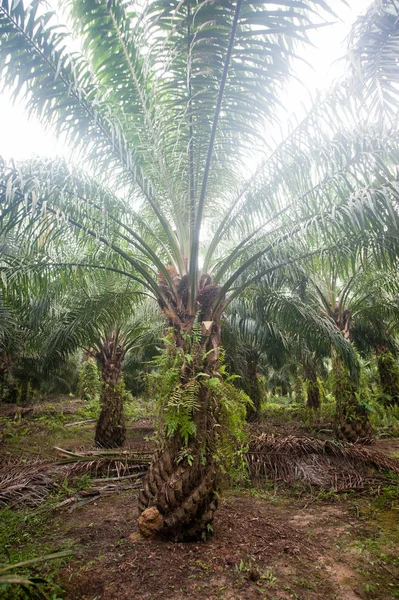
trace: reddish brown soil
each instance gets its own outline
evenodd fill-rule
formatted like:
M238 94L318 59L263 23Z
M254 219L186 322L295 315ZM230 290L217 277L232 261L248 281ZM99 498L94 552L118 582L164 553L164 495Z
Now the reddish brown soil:
M178 544L155 539L144 539L136 533L137 501L134 490L102 496L94 502L84 505L77 504L52 512L52 534L40 540L55 549L68 547L67 538L75 544L75 558L57 573L57 579L65 591L64 600L303 600L393 600L399 598L399 561L395 560L395 554L399 554L398 503L394 500L374 508L374 499L361 494L344 501L340 495L332 498L341 502L317 501L315 497L253 491L230 494L222 501L214 523L214 536L206 542ZM144 451L151 450L151 443L146 439L152 432L150 421L143 420L129 427L127 447ZM387 454L399 455L399 439L378 441L373 447ZM61 442L65 448L92 447L86 439L74 439L67 430L67 438ZM390 537L385 537L384 531L398 531L398 553Z
M261 598L271 600L350 600L382 598L386 600L397 597L392 583L383 595L370 595L355 569L358 565L357 558L349 549L339 549L360 526L358 517L350 512L345 502L338 504L321 503L306 505L305 501L268 500L246 494L228 496L222 503L215 521L215 535L207 542L176 544L160 540L144 539L136 533L136 500L130 492L105 498L65 516L57 515L61 531L76 542L78 555L61 573L61 582L67 593L64 600L188 600L253 600ZM395 572L390 579L395 582Z

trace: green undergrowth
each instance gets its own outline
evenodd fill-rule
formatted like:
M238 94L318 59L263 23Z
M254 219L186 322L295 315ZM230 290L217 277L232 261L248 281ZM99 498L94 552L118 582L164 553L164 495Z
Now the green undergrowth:
M262 402L260 421L267 424L289 424L301 426L305 425L312 429L313 425L316 432L320 424L330 425L333 421L335 412L335 400L331 393L324 393L322 400L320 410L316 412L312 409L309 409L304 402L298 402L294 399L288 396L276 396L270 395ZM394 406L384 405L378 395L374 395L370 393L367 398L363 398L363 403L369 415L369 418L378 439L399 437L399 406Z
M359 523L356 539L348 541L341 547L344 553L354 555L357 563L356 570L361 578L367 600L386 600L399 598L399 555L398 551L399 529L399 479L396 475L396 479L393 484L375 488L365 497L353 500L351 504L352 513L356 515Z
M66 425L81 421L96 420L100 413L100 403L98 397L94 397L83 404L77 399L69 399L68 410L64 412L64 399L57 403L56 399L51 403L45 402L37 404L33 413L24 415L18 412L14 418L8 417L0 417L0 442L5 450L17 455L26 453L44 456L54 456L53 446L58 446L70 448L93 444L95 423L81 423L71 426ZM139 419L151 417L154 411L153 402L146 399L134 398L127 392L125 403L125 409L128 426ZM77 408L73 412L72 400L76 403Z
M153 401L146 398L133 397L131 393L125 392L124 409L128 425L131 423L144 418L149 418L153 416L155 410ZM87 401L83 407L76 412L76 419L86 420L87 419L98 419L101 409L99 397L95 395L95 397Z
M377 432L380 438L394 438L399 437L399 406L385 406L375 400L372 404L372 409L370 413L370 420L373 427Z
M38 558L66 549L72 549L72 542L61 534L60 525L52 516L50 505L46 505L38 510L27 509L19 510L4 509L0 511L0 565L4 566ZM38 578L41 582L37 586L27 586L27 592L20 585L12 584L0 584L0 598L7 600L17 600L31 598L47 598L53 600L64 598L62 590L57 583L59 569L67 565L70 557L55 561L49 561L11 571L14 575Z
M289 396L284 396L270 395L262 402L261 409L261 420L272 423L299 423L308 425L314 423L326 423L332 420L335 409L335 403L333 397L329 394L324 396L321 406L320 411L316 412L312 409L308 408L304 402L297 401Z
M55 413L36 417L22 418L18 417L13 419L7 418L0 418L0 435L5 448L10 452L14 454L29 452L29 454L36 454L42 456L53 455L53 446L61 446L67 444L76 443L81 445L91 440L93 436L92 431L86 427L79 426L67 427L65 426L67 422L71 422L71 415L65 415L61 413Z

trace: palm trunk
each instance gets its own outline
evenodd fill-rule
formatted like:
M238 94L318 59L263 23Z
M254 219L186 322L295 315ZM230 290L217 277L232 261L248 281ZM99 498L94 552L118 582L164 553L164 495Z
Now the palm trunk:
M19 392L16 380L14 378L12 372L12 362L10 358L7 354L3 354L0 358L0 402L5 401L9 403L14 403L18 402L19 398Z
M95 445L105 448L115 448L123 445L126 437L126 427L123 403L124 397L124 388L122 376L123 349L115 343L111 336L111 339L104 342L100 351L97 356L101 368L102 382L102 388L100 400L101 408L101 412L97 423L95 435Z
M184 357L179 373L178 381L167 402L169 408L178 394L184 399L186 394L195 394L195 408L191 409L188 417L193 428L185 435L180 428L169 435L164 424L161 433L161 444L145 476L139 498L139 530L144 535L159 534L174 541L197 540L204 538L212 531L213 516L217 506L221 480L220 464L215 458L220 418L220 401L218 395L207 382L218 381L219 350L221 342L220 320L212 314L211 304L218 290L211 282L209 276L202 276L197 302L201 307L198 324L193 315L188 314L187 306L186 279L178 280L180 300L177 304L170 299L168 309L161 303L173 332L173 342L170 346L170 352L179 358ZM202 335L199 329L202 322Z
M305 380L307 392L307 407L315 411L319 411L321 406L319 384L318 386L317 376L315 368L308 366L304 370Z
M217 398L206 385L200 384L197 397L198 407L192 416L196 427L195 435L189 435L186 445L179 431L170 437L163 433L164 444L155 456L145 477L139 497L139 508L141 515L138 522L140 531L145 535L157 533L175 541L198 540L210 531L214 512L217 507L218 492L220 487L220 472L218 464L214 459L216 425L218 424L219 410ZM194 367L184 363L181 376L180 387L184 389L194 381L195 375L201 372L212 378L217 368L218 358L218 349L220 345L220 326L213 321L210 335L202 338L196 357L207 357ZM175 334L175 347L187 354L186 342L178 330Z
M4 399L6 394L8 374L6 369L2 367L2 365L0 361L0 401L1 403Z
M384 403L388 405L399 405L399 365L392 353L386 347L380 347L376 349L377 357L377 363L380 382L383 394L384 394Z
M26 404L29 402L30 396L30 384L29 379L23 378L20 384L19 403L22 404Z
M360 405L356 396L356 386L349 374L348 370L341 357L334 352L332 358L332 364L334 379L334 390L336 401L336 411L334 425L335 436L340 440L355 443L368 443L372 440L373 434L371 425L369 421L367 413L364 408Z
M301 405L304 401L303 378L297 373L296 373L294 382L293 389L295 396L295 401Z

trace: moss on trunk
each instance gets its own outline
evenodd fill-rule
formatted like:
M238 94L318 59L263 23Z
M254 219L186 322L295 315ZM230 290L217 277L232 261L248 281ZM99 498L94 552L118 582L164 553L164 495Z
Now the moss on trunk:
M104 380L102 390L100 402L101 402L101 412L97 423L95 435L95 442L97 446L104 448L113 448L123 446L126 438L126 427L123 404L124 398L124 389L123 380L116 384L112 381Z
M214 321L205 336L197 330L189 332L189 324L185 325L185 332L175 328L172 337L172 341L166 351L171 366L160 376L169 377L174 381L169 397L165 399L163 409L164 424L161 433L161 445L150 466L139 496L139 509L142 514L139 520L139 528L144 534L148 529L149 521L153 516L153 511L146 510L155 507L158 513L156 532L174 541L199 540L210 532L220 486L221 476L219 464L215 459L217 428L220 409L217 396L209 385L217 369L220 344L220 326Z
M294 382L293 389L295 396L295 401L298 403L302 404L304 401L304 382L301 376L297 374L296 373Z
M122 363L124 354L123 349L119 346L112 337L104 341L97 355L101 370L102 382L102 387L100 399L101 411L96 427L95 438L96 445L105 448L115 448L123 445L126 437L126 427L123 403L124 401L124 384L122 378Z
M177 298L161 275L158 279L165 298L159 303L168 321L169 333L166 337L166 349L158 359L159 371L153 375L154 388L152 392L157 399L160 413L159 448L143 481L143 487L139 496L139 530L145 535L156 533L175 541L204 539L212 532L212 524L222 480L222 465L232 455L236 456L236 438L231 432L241 428L245 418L246 402L240 401L245 394L224 380L224 372L219 366L221 340L220 317L223 302L216 315L213 311L213 303L219 291L207 274L201 275L196 302L196 315L192 314L189 304L188 276L180 277L172 267L168 267L177 292Z

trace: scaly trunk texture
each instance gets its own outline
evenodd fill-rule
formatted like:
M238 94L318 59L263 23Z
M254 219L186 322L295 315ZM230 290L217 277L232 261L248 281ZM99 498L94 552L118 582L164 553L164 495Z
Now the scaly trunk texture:
M377 350L377 361L379 377L381 386L384 396L384 403L388 405L399 405L399 364L391 352L386 347L379 347Z
M307 407L315 411L319 411L321 406L319 384L318 386L316 370L308 365L304 371L306 387L307 389Z
M139 511L138 528L143 535L158 534L174 541L200 540L212 532L213 515L217 507L221 479L219 463L215 460L215 445L219 420L219 404L217 396L205 385L199 383L197 399L197 409L191 414L197 430L194 434L190 434L185 445L181 433L176 432L169 437L165 431L161 431L162 443L149 468L143 482L143 488L139 495ZM205 373L209 378L217 375L219 351L221 341L220 320L212 314L211 305L219 289L211 283L210 276L202 276L197 300L200 310L198 320L202 325L202 334L193 360L184 362L180 372L179 390L185 390L196 381L196 376L200 373ZM196 315L190 315L188 310L187 277L180 278L171 268L179 294L178 303L173 299L165 283L165 295L168 301L168 306L160 303L173 331L173 340L176 351L187 355L187 336L191 335Z
M111 335L111 338L103 342L100 352L97 355L97 359L100 365L102 378L102 388L100 400L101 408L101 412L97 423L95 435L95 442L97 446L104 448L115 448L123 445L126 437L126 428L123 401L122 365L124 354L123 350L115 341Z
M348 372L346 365L343 362L342 358L333 353L332 360L332 364L334 379L334 392L336 400L336 411L334 423L334 429L336 437L340 440L355 443L371 443L373 436L373 431L366 411L359 403L356 397L356 387Z

